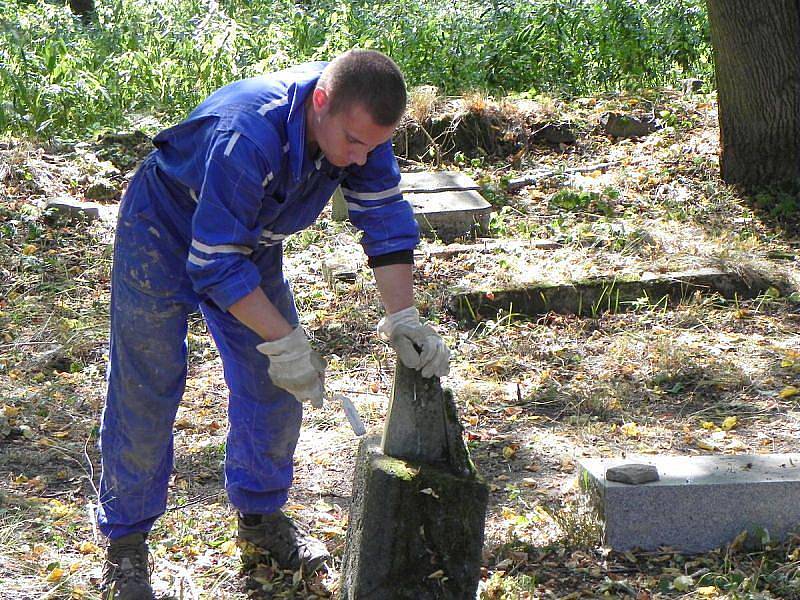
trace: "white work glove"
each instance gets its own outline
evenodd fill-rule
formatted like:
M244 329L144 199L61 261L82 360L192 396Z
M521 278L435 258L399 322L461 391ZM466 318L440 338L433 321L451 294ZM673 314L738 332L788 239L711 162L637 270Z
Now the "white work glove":
M428 378L434 376L441 377L449 374L449 362L450 352L440 335L429 326L421 323L418 310L414 307L410 307L388 315L380 320L377 329L380 338L390 343L397 353L398 357L405 366L420 371L423 377Z
M290 392L299 402L308 401L316 408L322 408L325 393L324 386L325 370L327 363L317 352L312 349L305 333L301 327L297 327L288 335L277 340L260 343L256 348L260 352L268 356L270 361L268 372L273 384Z

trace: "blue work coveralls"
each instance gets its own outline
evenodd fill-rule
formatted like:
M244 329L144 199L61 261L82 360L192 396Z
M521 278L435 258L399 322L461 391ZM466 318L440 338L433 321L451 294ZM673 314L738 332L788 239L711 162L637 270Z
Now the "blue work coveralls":
M225 484L230 501L241 513L267 514L285 504L293 474L293 454L299 434L302 408L290 393L273 385L268 377L268 359L255 349L262 340L229 313L228 308L259 286L292 326L299 323L291 291L282 273L282 239L313 224L338 185L342 185L352 224L362 231L361 243L369 258L411 251L418 242L418 230L410 204L400 196L398 166L389 141L371 152L365 165L336 168L321 155L308 157L305 140L305 102L327 63L309 63L289 70L236 82L214 92L183 122L156 135L155 149L144 161L128 187L121 204L116 235L112 279L110 358L107 395L100 432L102 463L98 524L103 534L112 539L136 532L147 532L166 507L168 481L173 465L173 424L187 375L187 318L199 306L220 353L229 394Z

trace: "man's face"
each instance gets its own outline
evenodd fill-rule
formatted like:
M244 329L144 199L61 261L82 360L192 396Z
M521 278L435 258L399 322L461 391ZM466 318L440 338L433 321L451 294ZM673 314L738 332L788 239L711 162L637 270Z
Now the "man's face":
M314 114L311 135L330 163L338 167L346 167L353 164L362 165L366 162L368 153L391 138L395 126L382 126L375 124L370 114L359 104L344 108L332 115L330 111L330 102L324 90L316 89L312 98Z

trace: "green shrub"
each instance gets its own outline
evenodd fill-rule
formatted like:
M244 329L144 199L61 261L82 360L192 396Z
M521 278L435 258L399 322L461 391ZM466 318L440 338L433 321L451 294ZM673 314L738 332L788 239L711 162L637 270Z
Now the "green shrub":
M220 4L189 0L146 2L134 0L99 0L96 20L86 23L73 16L63 3L0 0L0 127L4 131L35 133L43 137L83 137L104 128L118 128L140 115L153 115L170 123L181 118L210 92L228 82L306 60L330 58L350 47L370 47L389 53L404 69L410 85L431 84L451 95L478 89L498 94L540 91L574 94L661 85L689 75L711 76L707 21L703 0L558 0L504 1L386 0L382 2L317 0L296 3L291 0L223 0Z

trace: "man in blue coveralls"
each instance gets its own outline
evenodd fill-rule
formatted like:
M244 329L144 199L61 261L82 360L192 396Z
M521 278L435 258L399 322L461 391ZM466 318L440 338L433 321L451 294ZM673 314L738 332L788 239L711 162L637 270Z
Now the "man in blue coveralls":
M361 240L386 311L377 331L396 350L399 360L430 378L448 373L449 351L439 335L420 321L412 290L413 249L418 242L418 230L410 205L400 196L399 173L390 138L405 109L407 90L396 63L376 51L351 50L329 63L313 63L231 84L213 93L183 122L156 135L155 147L131 182L120 206L112 279L110 365L100 437L102 464L98 525L108 542L103 584L106 599L152 599L146 537L156 519L165 511L173 454L172 428L187 376L187 317L199 307L220 352L229 393L229 428L225 466L225 487L238 516L239 538L287 569L315 570L329 557L326 548L281 512L292 480L293 460L304 400L319 408L323 402L325 360L314 350L299 323L291 292L282 272L282 239L312 224L341 183L352 223L362 232Z

